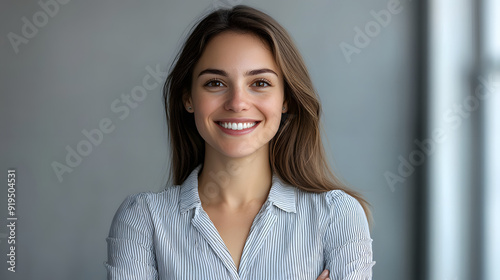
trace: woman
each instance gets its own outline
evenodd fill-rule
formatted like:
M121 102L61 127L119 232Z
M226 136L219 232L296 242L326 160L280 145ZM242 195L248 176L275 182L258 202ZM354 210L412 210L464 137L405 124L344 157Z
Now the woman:
M237 6L231 9L215 11L201 20L192 31L179 54L167 79L164 94L171 141L173 185L158 193L142 193L128 197L117 211L108 236L108 260L105 265L111 279L371 279L372 258L371 241L367 219L367 203L356 193L343 186L330 172L324 154L319 129L320 106L304 63L287 32L268 15L247 6Z

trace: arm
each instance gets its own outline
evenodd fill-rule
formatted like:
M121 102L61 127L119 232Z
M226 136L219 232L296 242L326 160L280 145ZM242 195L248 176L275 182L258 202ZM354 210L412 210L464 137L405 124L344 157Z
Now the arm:
M108 246L108 260L104 264L107 270L107 275L108 279L158 279L153 243L153 226L148 206L146 200L145 194L137 194L126 198L117 211L114 217L107 240Z
M331 191L326 194L327 201L330 205L331 209L330 216L331 219L325 234L324 252L325 262L325 269L330 270L330 279L341 280L368 280L372 279L372 266L376 263L372 261L372 242L366 217L362 207L358 201L352 197L341 191Z

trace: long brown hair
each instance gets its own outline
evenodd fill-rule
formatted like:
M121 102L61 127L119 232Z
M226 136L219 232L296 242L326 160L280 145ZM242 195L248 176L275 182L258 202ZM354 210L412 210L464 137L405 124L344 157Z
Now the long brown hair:
M176 186L181 184L195 167L204 162L205 144L195 125L193 114L188 113L185 109L183 100L190 91L193 70L210 39L224 31L231 31L255 34L268 44L284 76L284 85L285 99L288 105L288 112L283 115L281 124L275 136L270 142L270 162L272 170L285 182L305 191L319 193L337 189L342 190L357 199L363 207L368 218L371 218L368 204L360 195L343 184L332 172L326 159L320 133L320 124L321 106L304 62L287 31L272 18L259 10L243 5L239 5L229 9L219 9L204 17L196 24L173 63L171 70L164 86L164 98L171 145L171 178Z

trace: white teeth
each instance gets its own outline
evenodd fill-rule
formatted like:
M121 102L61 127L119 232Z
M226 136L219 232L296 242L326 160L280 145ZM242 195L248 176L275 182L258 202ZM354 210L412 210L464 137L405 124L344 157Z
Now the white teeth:
M227 129L236 130L241 130L253 127L258 122L244 123L238 123L232 122L234 123L226 122L218 122L220 123L218 124Z

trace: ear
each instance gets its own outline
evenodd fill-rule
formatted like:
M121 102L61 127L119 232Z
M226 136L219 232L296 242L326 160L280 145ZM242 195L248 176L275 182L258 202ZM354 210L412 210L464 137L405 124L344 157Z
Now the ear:
M282 109L282 113L286 113L288 110L288 105L287 101L284 101L283 104Z
M192 103L192 99L188 91L186 89L183 93L183 103L185 108L189 113L193 113L194 112Z

